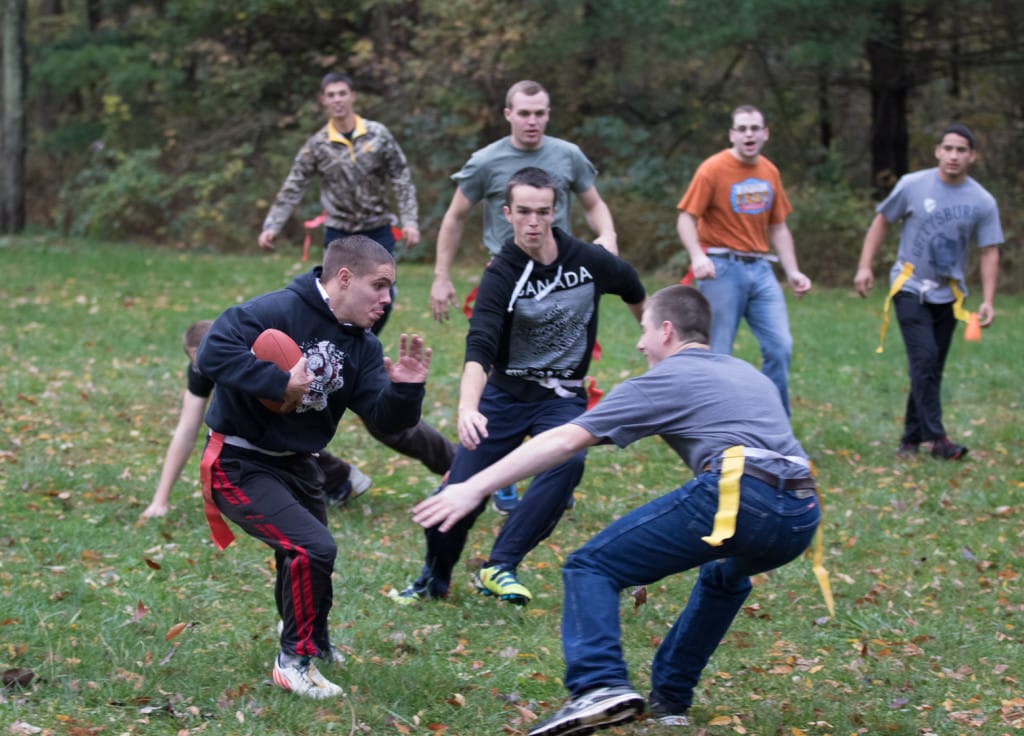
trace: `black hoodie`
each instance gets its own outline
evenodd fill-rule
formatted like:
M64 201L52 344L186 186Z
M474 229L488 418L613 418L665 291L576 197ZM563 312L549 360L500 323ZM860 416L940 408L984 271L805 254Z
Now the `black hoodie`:
M491 372L489 382L523 401L534 401L557 397L553 391L528 378L579 381L586 376L597 333L599 300L603 293L617 294L628 304L639 304L645 300L645 289L634 269L627 262L599 246L578 240L557 228L552 228L559 254L553 264L545 265L533 260L509 239L486 269L480 284L466 341L465 362L475 361ZM577 395L585 396L585 390L581 386L570 389Z
M381 344L369 330L339 323L327 305L315 282L323 270L319 267L298 276L284 289L266 294L228 309L216 319L197 352L197 369L217 384L205 421L215 431L244 438L256 446L269 451L318 452L330 442L345 411L349 408L381 432L394 433L418 423L424 391L424 384L392 383L385 369ZM268 361L256 359L250 348L262 330L275 327L290 336L299 346L307 360L307 370L316 377L298 410L282 416L264 407L258 398L282 401L290 375Z

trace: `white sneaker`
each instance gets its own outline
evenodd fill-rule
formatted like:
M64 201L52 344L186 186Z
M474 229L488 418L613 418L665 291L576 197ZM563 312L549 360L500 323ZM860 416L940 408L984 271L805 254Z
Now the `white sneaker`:
M355 465L350 465L350 468L348 481L351 485L351 491L349 495L350 498L359 496L366 492L372 485L372 479L360 470Z
M323 677L314 664L309 658L304 658L296 663L287 665L281 664L280 657L276 657L272 675L274 683L288 691L298 695L315 699L322 699L339 697L344 694L342 688Z
M571 734L590 734L596 730L631 720L644 710L644 699L629 686L610 686L592 690L571 699L557 712L550 718L530 728L527 736L561 736Z
M336 646L331 643L329 652L325 655L318 657L328 664L341 665L346 662L345 654ZM278 620L276 629L279 638L283 632L283 620Z

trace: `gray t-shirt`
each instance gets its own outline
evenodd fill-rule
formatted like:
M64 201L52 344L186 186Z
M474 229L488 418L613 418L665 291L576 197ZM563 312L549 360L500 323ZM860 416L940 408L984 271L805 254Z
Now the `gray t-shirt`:
M699 473L727 448L738 445L806 459L806 455L792 432L788 418L775 385L749 363L731 356L700 349L686 349L667 357L645 373L616 386L598 405L572 421L597 437L604 438L621 447L647 436L660 435L695 474ZM779 458L747 458L747 462L782 477L805 477L808 472L806 466Z
M503 213L506 186L510 177L521 168L532 166L545 170L559 182L559 198L554 225L571 234L569 192L579 194L594 186L597 170L576 144L546 135L543 144L538 150L522 150L514 147L507 136L475 152L461 170L451 176L468 200L474 204L483 200L483 238L485 246L492 254L496 254L506 240L512 237L512 228Z
M967 293L964 276L968 264L970 243L973 238L979 248L994 246L1004 242L996 199L971 177L959 185L944 184L936 167L904 175L890 194L875 210L890 222L903 221L897 258L890 275L890 283L899 275L906 261L914 264L913 274L901 289L922 296L923 301L931 303L947 303L955 301L949 285L950 278L955 280L963 293Z

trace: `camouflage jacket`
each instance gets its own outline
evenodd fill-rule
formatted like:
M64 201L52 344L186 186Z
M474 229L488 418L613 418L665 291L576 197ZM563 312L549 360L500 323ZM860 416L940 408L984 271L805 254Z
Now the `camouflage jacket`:
M339 230L362 231L395 224L395 219L389 210L386 184L390 181L399 210L401 226L418 227L418 212L414 188L406 159L400 147L384 125L356 116L356 124L351 141L336 132L330 122L308 139L296 156L292 169L278 193L264 222L263 229L279 232L301 199L313 176L318 174L320 179L320 200L327 214L326 225Z

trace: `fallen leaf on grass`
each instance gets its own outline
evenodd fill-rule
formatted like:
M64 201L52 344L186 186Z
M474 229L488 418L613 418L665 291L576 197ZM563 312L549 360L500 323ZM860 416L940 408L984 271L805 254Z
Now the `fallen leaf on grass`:
M385 725L392 727L400 734L410 734L411 730L408 726L402 723L392 716L391 716L385 721Z
M519 714L522 719L523 723L530 723L539 717L527 707L518 705L514 705Z
M147 614L149 613L149 609L145 606L142 600L139 600L133 614L133 622L137 623Z
M8 732L17 736L24 736L41 733L43 729L32 725L22 721L14 721L8 728Z
M174 639L190 626L190 624L186 622L179 622L170 628L165 635L165 641L170 641Z
M7 689L22 688L29 686L32 681L35 677L35 672L27 668L14 668L3 671L2 676L3 687Z

